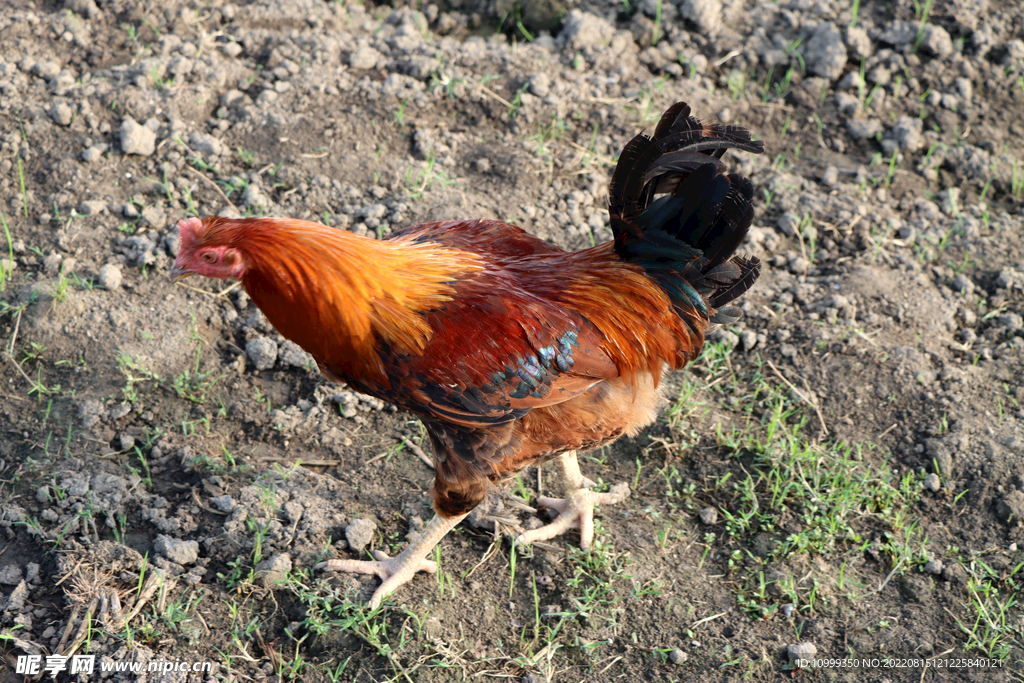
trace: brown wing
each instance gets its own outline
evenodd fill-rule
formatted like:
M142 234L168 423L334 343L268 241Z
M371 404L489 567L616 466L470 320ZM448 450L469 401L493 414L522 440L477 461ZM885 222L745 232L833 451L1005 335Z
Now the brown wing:
M604 337L586 318L516 289L504 288L486 277L458 285L459 297L425 316L434 334L421 354L399 353L385 346L379 349L389 385L363 383L358 388L426 417L469 427L503 424L519 418L529 410L562 402L582 393L603 379L619 376L619 368L603 347ZM345 378L355 384L360 384L357 378Z

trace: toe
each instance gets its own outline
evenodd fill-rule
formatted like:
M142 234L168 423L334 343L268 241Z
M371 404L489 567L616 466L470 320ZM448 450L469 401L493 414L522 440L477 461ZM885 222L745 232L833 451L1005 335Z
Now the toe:
M545 508L552 509L560 513L565 513L569 506L569 503L565 499L551 498L540 496L538 499L538 505Z
M384 563L376 561L338 559L323 562L315 565L314 569L332 571L338 571L352 573L376 575L382 579L386 579L388 575L388 570Z

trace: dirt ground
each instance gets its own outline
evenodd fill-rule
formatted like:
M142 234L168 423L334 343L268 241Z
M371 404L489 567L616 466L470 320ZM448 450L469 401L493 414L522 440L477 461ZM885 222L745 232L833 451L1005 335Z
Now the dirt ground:
M109 680L570 681L737 680L1024 681L1024 220L1024 5L977 0L880 3L724 0L459 1L399 8L358 2L15 1L0 16L0 561L0 679L15 682L18 656L92 654L101 663L212 662L211 673L103 673ZM599 509L599 544L587 555L572 532L547 549L512 546L509 535L546 517L500 494L440 544L441 572L417 577L374 613L362 605L380 580L313 571L319 560L397 549L429 518L429 444L417 419L321 378L308 356L273 330L236 284L169 278L179 218L205 214L293 216L380 238L405 225L436 219L496 217L571 249L609 239L606 183L621 145L681 99L698 115L748 127L767 147L764 156L728 154L726 161L755 182L758 214L744 250L767 262L736 326L716 331L700 360L669 378L672 405L643 435L580 458L584 473L602 486L626 481L634 492L624 504ZM531 468L512 490L534 504L553 477ZM56 680L93 680L102 674L61 674Z

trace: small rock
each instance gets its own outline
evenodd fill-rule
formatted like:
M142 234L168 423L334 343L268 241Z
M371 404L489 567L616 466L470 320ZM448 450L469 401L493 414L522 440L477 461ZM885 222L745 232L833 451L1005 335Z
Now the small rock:
M130 117L126 117L122 122L120 129L120 141L122 152L126 154L134 154L148 157L154 153L156 145L156 135L152 130L138 123Z
M935 473L949 477L952 473L953 465L952 452L941 439L936 439L930 438L925 440L924 445L929 459L937 469Z
M189 58L182 56L177 56L168 63L167 71L176 76L177 77L181 77L191 73L194 68L194 62Z
M111 407L109 414L109 418L116 421L129 414L132 410L131 404L118 403Z
M173 563L180 565L187 565L192 564L198 559L199 545L197 541L176 539L161 534L157 536L154 545L155 551Z
M879 65L867 73L867 80L873 84L882 85L886 85L890 83L892 79L892 72L883 66Z
M57 77L60 72L60 66L57 62L50 60L45 60L36 63L32 66L31 71L33 74L47 81L49 81Z
M592 14L573 9L566 16L563 23L563 28L558 37L565 49L570 51L581 50L588 48L599 48L607 46L615 32L615 27L606 20Z
M878 36L878 41L889 44L902 50L911 45L916 39L918 28L918 23L909 21L895 21L890 23Z
M361 208L357 213L358 216L362 217L369 227L374 227L381 222L387 213L387 207L383 204L377 203Z
M904 116L900 118L892 130L892 135L901 151L915 152L922 148L925 143L925 139L922 133L923 122L920 118Z
M223 153L224 149L223 143L217 138L211 135L203 133L194 132L189 136L189 141L191 148L208 160L219 156Z
M947 565L943 568L942 575L943 580L953 584L960 583L966 583L967 579L968 579L966 571L961 565L953 561L951 564Z
M120 264L112 263L108 263L101 267L98 274L98 284L103 288L107 290L116 290L121 286L123 277L122 272L122 268Z
M871 56L872 52L872 44L866 29L859 27L847 28L846 41L846 45L855 58L860 59L864 59Z
M729 330L722 327L717 327L708 337L709 340L716 343L723 343L728 350L733 350L740 344L740 337Z
M970 79L961 77L956 79L955 80L955 87L960 97L965 103L970 104L973 97L973 84Z
M0 570L0 584L9 585L18 585L23 579L23 570L17 564L9 563Z
M1006 523L1010 524L1024 521L1024 492L1018 490L1014 490L1004 496L1003 500L998 503L996 512L999 519Z
M708 526L716 524L718 520L718 514L716 509L712 507L708 507L703 509L698 513L701 523Z
M1009 568L1011 563L1010 557L1000 554L995 554L986 557L985 560L991 568L997 572L1000 572Z
M550 92L551 80L550 76L544 72L539 72L531 77L529 81L530 84L529 89L532 94L542 98L547 96Z
M781 215L777 222L777 226L781 232L787 236L792 237L796 236L800 221L799 217L794 213L787 211Z
M839 170L834 166L829 165L823 172L820 179L821 184L827 187L833 187L837 185L839 181Z
M862 111L862 103L859 98L849 93L840 91L836 93L835 98L836 106L840 113L847 117L854 117Z
M939 476L935 473L929 473L924 480L924 487L934 492L938 492L941 487L941 481Z
M951 187L940 192L938 196L941 201L941 209L946 215L954 218L959 217L961 204L960 193L960 188L956 187Z
M958 273L951 283L952 290L965 294L971 294L974 288L974 284L972 280L962 273Z
M864 80L858 71L851 71L846 74L835 87L839 90L845 91L852 90L859 90L864 84ZM825 79L817 79L821 81Z
M1024 317L1014 312L1010 312L997 316L996 322L999 326L1004 328L1009 332L1014 333L1023 329L1024 329Z
M694 23L702 35L714 36L721 30L723 22L723 3L719 0L683 0L678 7L682 17Z
M7 614L17 614L23 610L29 597L29 593L26 581L21 581L15 587L10 594L4 607Z
M924 571L931 574L938 575L942 574L943 570L943 562L937 559L933 559L926 563L924 567Z
M107 205L105 201L99 200L82 200L77 207L77 211L84 216L92 216L97 215L107 210Z
M298 522L301 519L304 512L304 506L297 500L293 499L285 503L284 506L285 517L289 523L294 524Z
M31 612L22 612L16 615L12 621L15 628L23 629L22 633L31 633L33 629L33 617ZM24 583L20 583L19 587L25 584ZM20 604L24 604L22 600Z
M234 499L228 495L224 495L212 498L211 498L210 502L215 509L222 512L229 513L233 511L236 505Z
M806 45L804 56L808 71L813 74L833 80L840 76L847 60L847 53L842 36L836 26L829 22L822 22L815 27Z
M221 95L220 100L221 106L230 107L239 105L245 102L247 95L243 92L236 89L230 89Z
M144 224L156 230L162 230L167 225L167 218L163 209L155 205L151 205L143 208L140 214Z
M685 663L688 659L688 654L680 649L675 647L669 654L668 658L671 663L678 665Z
M172 258L177 258L178 253L181 249L181 237L177 230L172 230L164 235L164 252Z
M817 647L811 642L806 641L793 645L787 646L787 656L790 662L800 660L810 660L814 659L817 653Z
M796 275L801 275L805 274L810 265L807 259L802 256L796 256L788 260L787 266L790 272Z
M1011 268L1003 268L998 272L995 282L996 286L1000 288L1009 288L1024 281L1024 277L1019 273Z
M246 345L246 353L253 365L258 370L267 370L273 367L277 359L278 353L278 345L271 339L264 336L256 336L249 340Z
M346 527L346 539L351 549L358 553L362 552L371 541L376 530L376 526L375 522L369 519L364 518L355 520Z
M778 66L788 66L791 59L790 55L785 50L777 49L773 49L765 52L762 58L766 67L771 68Z
M900 577L898 586L901 594L907 599L916 603L923 603L927 601L932 591L932 580L910 575L905 575Z
M54 274L59 270L63 257L62 255L52 250L44 259L43 264L44 269L47 273Z
M287 366L301 368L307 367L315 362L310 354L293 342L289 340L285 340L279 347L278 357L282 365Z
M93 163L99 160L107 149L107 145L103 144L95 144L85 149L81 154L82 160L87 163Z
M952 39L949 33L943 28L934 24L926 23L923 28L921 40L919 47L926 52L931 54L940 59L947 57L953 54L954 48Z
M758 340L756 332L753 330L748 329L743 331L740 335L740 341L743 351L749 351L755 348Z
M54 122L62 126L68 126L72 122L74 111L66 102L60 101L54 104L50 109L48 113Z
M849 119L846 124L848 134L854 139L858 141L863 141L876 136L883 129L881 122L877 119L869 119L865 120L857 119Z
M349 65L353 68L367 70L375 68L379 62L384 59L383 55L374 48L367 46L363 46L353 51L349 57Z
M244 205L248 207L270 207L271 201L262 190L259 185L250 182L246 187L242 194L241 199Z
M290 555L286 553L278 553L258 564L256 568L257 573L260 577L264 586L271 588L278 586L287 580L289 572L292 570L293 564Z
M767 533L763 532L758 532L753 538L751 544L751 551L755 556L766 560L778 546L778 542Z
M79 404L77 413L83 429L89 429L97 424L106 412L102 403L96 399L87 399Z

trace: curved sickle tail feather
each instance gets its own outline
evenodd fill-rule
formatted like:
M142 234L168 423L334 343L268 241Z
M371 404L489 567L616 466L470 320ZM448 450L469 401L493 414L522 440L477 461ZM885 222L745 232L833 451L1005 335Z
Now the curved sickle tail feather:
M729 172L720 158L729 148L760 154L765 148L742 127L703 123L691 115L690 107L682 101L667 109L651 137L641 134L632 139L622 151L610 184L609 212L617 251L622 259L641 265L669 296L681 317L695 327L702 321L729 323L741 317L738 308L726 305L748 290L760 274L760 261L754 257L732 256L748 232L753 218L753 186L747 178Z

